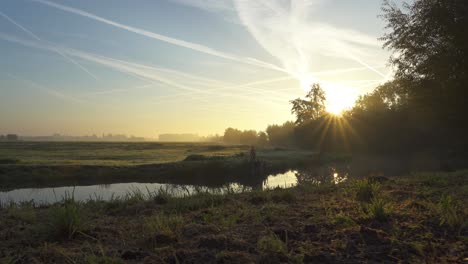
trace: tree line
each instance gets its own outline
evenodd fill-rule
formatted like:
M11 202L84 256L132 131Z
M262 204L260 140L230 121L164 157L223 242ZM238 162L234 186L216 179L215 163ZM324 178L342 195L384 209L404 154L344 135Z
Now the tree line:
M223 137L223 142L235 144L286 146L332 151L402 152L430 149L454 149L465 150L468 145L468 117L466 106L468 95L468 36L466 32L468 13L468 0L416 0L410 4L406 3L401 7L387 0L383 0L382 17L386 23L387 33L381 38L384 42L384 47L393 52L389 62L395 70L395 79L377 87L374 91L359 98L353 108L338 116L331 115L325 111L325 95L319 84L314 84L304 99L291 100L292 107L291 111L296 117L296 122L287 122L281 125L269 125L265 132L242 131L231 128L227 129Z

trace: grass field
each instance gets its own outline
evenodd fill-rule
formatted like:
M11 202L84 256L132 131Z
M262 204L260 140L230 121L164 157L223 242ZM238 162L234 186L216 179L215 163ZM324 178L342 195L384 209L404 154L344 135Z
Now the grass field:
M9 143L0 143L0 190L8 190L14 188L55 187L60 186L106 184L124 182L152 182L186 184L213 185L218 186L232 181L255 184L262 181L268 173L274 173L304 164L313 162L317 155L313 152L307 151L270 148L259 149L256 157L264 163L262 171L251 178L252 164L248 163L250 146L237 146L219 145L204 143L96 143L72 142L68 143L56 142L11 142Z
M20 142L0 142L0 162L7 163L7 161L13 161L25 165L110 165L114 166L133 165L165 163L179 161L184 159L190 154L211 155L228 156L248 151L249 146L225 146L206 143L162 143L150 142L146 143L110 142Z

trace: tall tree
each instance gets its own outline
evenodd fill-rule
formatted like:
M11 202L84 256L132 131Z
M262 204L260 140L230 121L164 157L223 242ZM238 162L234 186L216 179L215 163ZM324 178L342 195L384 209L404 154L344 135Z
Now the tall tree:
M319 84L313 84L310 90L307 94L305 99L299 98L291 101L292 105L292 113L296 115L296 124L302 124L307 121L319 119L325 112L325 101L326 99L324 91L321 88Z
M396 68L396 78L405 81L408 88L409 99L412 106L412 110L421 114L421 123L426 124L430 121L434 121L435 126L451 129L456 128L467 127L468 117L465 113L465 104L468 93L468 0L416 0L410 4L405 3L402 8L388 0L384 0L383 9L384 13L383 17L387 24L388 33L384 35L385 46L394 52L391 61Z

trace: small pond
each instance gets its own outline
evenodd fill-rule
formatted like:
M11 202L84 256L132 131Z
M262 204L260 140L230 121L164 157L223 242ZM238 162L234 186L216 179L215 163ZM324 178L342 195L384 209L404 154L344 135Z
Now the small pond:
M215 188L210 188L203 186L166 184L162 183L120 183L101 185L79 186L71 186L48 188L22 188L0 193L0 203L7 203L12 202L17 203L33 201L38 204L48 204L60 201L67 195L73 194L74 200L83 201L91 199L109 200L118 197L123 197L134 192L141 192L146 195L149 193L153 194L162 191L167 192L174 196L187 196L199 191L208 191L214 193L236 192L249 191L255 188L250 186L244 186L234 183L227 184L223 187ZM288 172L268 176L260 188L264 190L278 188L288 188L297 185L299 172L295 170L289 170Z

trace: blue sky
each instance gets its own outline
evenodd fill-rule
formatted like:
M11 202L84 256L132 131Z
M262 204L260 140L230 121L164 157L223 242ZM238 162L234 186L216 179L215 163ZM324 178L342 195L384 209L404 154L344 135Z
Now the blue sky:
M257 1L237 0L134 0L82 0L78 1L64 0L2 0L0 6L0 133L16 133L24 135L40 135L56 133L79 135L113 132L153 137L160 133L194 132L202 135L220 133L229 126L245 129L264 129L268 124L279 123L292 119L288 101L304 95L306 87L314 82L321 82L327 93L329 111L336 112L351 106L358 95L371 91L379 84L391 78L391 70L387 66L389 53L381 48L381 43L376 39L383 34L384 23L377 17L380 13L380 0L261 0Z

